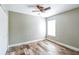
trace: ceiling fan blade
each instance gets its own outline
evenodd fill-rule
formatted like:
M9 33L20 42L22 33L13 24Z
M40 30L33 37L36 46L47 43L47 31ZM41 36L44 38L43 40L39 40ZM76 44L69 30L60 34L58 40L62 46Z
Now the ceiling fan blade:
M27 7L33 8L37 6L35 5L28 5Z
M48 7L43 10L48 10L52 8L50 7Z
M41 12L38 10L34 10L31 12Z

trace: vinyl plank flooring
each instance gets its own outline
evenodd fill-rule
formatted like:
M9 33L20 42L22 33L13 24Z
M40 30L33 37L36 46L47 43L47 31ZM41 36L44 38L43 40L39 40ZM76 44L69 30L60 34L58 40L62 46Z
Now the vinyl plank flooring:
M62 46L52 42L48 40L44 40L40 41L32 43L22 45L13 47L9 47L6 53L6 55L79 55L79 52L77 52Z

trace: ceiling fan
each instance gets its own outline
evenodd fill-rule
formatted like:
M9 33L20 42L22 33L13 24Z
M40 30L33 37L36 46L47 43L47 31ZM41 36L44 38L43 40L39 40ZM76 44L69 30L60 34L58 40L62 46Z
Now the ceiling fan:
M36 10L32 10L32 12L44 12L51 9L51 7L50 6L46 7L45 7L42 5L38 5L40 4L36 5L31 5L28 7L32 8L30 7L36 8Z

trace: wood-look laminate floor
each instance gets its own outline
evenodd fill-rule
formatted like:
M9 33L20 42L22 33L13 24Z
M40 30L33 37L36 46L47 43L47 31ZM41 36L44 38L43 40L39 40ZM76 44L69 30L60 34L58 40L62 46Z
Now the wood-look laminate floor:
M13 47L8 48L7 53L6 51L6 55L79 55L79 52L74 51L67 48L63 47L48 40L42 40L44 41L39 41L37 42L24 45Z

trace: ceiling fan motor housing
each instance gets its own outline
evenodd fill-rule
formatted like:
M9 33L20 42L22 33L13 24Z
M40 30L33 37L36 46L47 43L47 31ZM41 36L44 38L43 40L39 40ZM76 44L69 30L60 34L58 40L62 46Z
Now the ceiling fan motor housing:
M43 7L40 5L35 6L42 12L44 11L44 7Z

